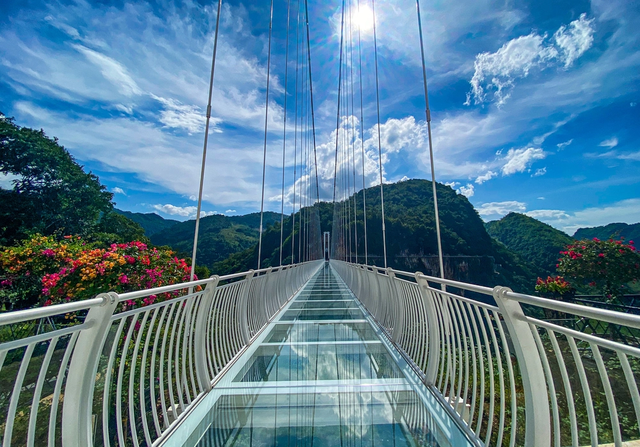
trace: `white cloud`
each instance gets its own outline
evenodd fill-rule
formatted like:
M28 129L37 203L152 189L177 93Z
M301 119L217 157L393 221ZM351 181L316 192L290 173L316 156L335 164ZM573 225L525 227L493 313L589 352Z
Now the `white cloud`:
M613 137L603 141L598 145L601 147L606 147L611 149L617 146L618 145L618 141L617 137Z
M567 68L591 46L593 42L593 19L587 19L584 13L579 19L570 23L569 27L561 26L554 35L555 44L549 41L548 36L535 33L513 39L506 43L494 53L486 52L477 55L474 64L475 72L470 82L471 88L465 104L469 105L473 96L475 104L480 104L486 101L489 92L493 92L493 98L498 106L502 106L510 96L516 80L520 78L526 78L533 69L544 69L558 59Z
M450 188L455 189L458 184L459 186L459 182L453 181L451 182L445 182L444 184L447 186L452 187Z
M92 63L99 67L103 76L115 86L120 93L128 97L141 94L142 92L135 81L129 74L126 68L121 64L115 60L103 54L90 49L82 45L75 44L71 46L81 53Z
M501 217L511 212L524 212L526 209L526 204L522 202L516 201L505 201L501 202L493 202L485 203L476 208L478 212L481 216L497 216Z
M163 205L157 204L152 206L153 208L166 214L184 217L189 218L195 218L197 211L197 207L193 206L181 207L168 204ZM200 211L200 217L204 217L219 214L221 214L215 211Z
M234 209L229 209L225 211L225 214L236 213L236 210Z
M510 149L505 156L506 163L501 167L502 175L506 176L514 174L519 172L523 172L531 166L535 161L535 160L544 159L546 155L542 149L529 147L530 148Z
M487 171L486 173L476 178L475 183L480 184L490 180L498 175L496 172L492 171Z
M623 154L619 154L617 158L624 160L627 160L640 161L640 150L635 152Z
M475 192L474 190L474 186L472 184L468 184L465 186L459 186L461 187L456 190L457 193L469 198L473 196Z
M569 67L578 58L592 46L594 29L593 24L594 19L587 19L584 12L578 20L572 21L569 25L569 27L561 26L554 35L554 39L562 54L565 62L565 67Z
M570 140L560 143L557 144L558 150L562 150L566 148L568 146L573 142L573 139L570 139Z
M541 196L536 198L539 200L545 200L545 197Z
M533 210L523 213L530 217L541 220L546 219L562 219L570 217L565 211L559 210Z
M112 187L112 192L116 194L121 194L126 196L126 195L125 191L121 188L119 187L114 187L113 189Z
M168 99L152 95L153 98L163 104L164 108L160 114L159 121L164 124L167 128L181 128L187 130L190 134L203 132L206 124L206 118L205 114L198 106L181 104L181 102L173 99ZM223 119L212 117L210 120L210 130L220 132L219 125Z
M545 175L547 171L545 166L544 168L537 169L533 175L532 173L532 177L536 177Z

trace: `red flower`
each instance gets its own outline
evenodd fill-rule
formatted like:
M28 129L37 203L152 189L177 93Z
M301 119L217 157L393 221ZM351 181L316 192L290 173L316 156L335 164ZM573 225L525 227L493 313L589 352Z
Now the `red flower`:
M604 253L600 253L599 252L598 257L603 258L605 257Z

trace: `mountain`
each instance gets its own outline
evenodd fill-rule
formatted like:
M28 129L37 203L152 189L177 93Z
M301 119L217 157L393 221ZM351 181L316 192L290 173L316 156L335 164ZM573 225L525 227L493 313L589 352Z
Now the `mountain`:
M573 239L566 234L544 223L525 215L511 212L500 220L485 223L488 234L502 243L509 249L519 255L528 262L537 267L540 276L554 274L560 251L564 249L566 245L573 243Z
M144 228L146 236L149 237L166 229L171 227L180 221L170 219L166 219L155 213L141 213L126 211L115 209L116 212L124 216L137 223Z
M237 216L212 215L200 219L199 237L197 257L197 264L210 267L216 262L226 259L232 254L246 249L254 245L258 240L259 235L260 213L253 213L247 215ZM151 242L156 245L167 245L186 256L191 256L193 248L193 240L195 228L195 219L183 222L176 222L160 231L150 235ZM264 212L264 226L267 227L280 221L280 214L272 212Z
M490 286L503 285L522 291L531 291L536 277L530 266L488 234L480 217L466 197L458 194L448 186L437 183L443 250L445 257L445 275L449 278ZM437 247L431 182L424 180L410 180L392 184L386 184L384 188L388 266L412 272L421 271L430 275L438 275ZM366 188L369 264L383 265L382 229L381 220L380 187ZM254 246L214 265L213 273L223 274L256 268L258 247ZM262 266L278 265L280 229L278 224L263 233ZM333 203L320 202L309 211L320 217L320 231L332 231ZM359 262L363 261L364 234L362 206L363 191L356 193L358 213L357 222ZM284 265L290 262L290 248L291 218L287 217L284 223L285 241L283 253Z
M612 223L604 226L585 228L581 228L576 231L573 237L576 239L590 239L597 238L602 240L606 240L610 238L619 239L622 237L627 241L631 240L640 241L640 222L631 225L624 223Z

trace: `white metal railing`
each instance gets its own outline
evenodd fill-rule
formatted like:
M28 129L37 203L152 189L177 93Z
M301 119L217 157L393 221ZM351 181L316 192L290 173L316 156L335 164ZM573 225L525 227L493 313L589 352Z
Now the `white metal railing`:
M275 314L318 269L323 261L312 262L248 272L122 294L106 293L89 300L0 314L0 326L23 323L42 318L80 322L76 324L59 325L55 330L0 344L0 438L2 446L37 446L150 445L159 443L211 388L220 372L232 363ZM75 319L81 313L85 318Z
M612 443L620 447L624 441L639 439L640 399L637 382L640 375L640 349L610 338L608 333L585 333L574 330L571 323L583 319L595 319L606 325L618 325L618 330L640 335L640 316L627 314L516 293L505 287L490 288L389 269L332 261L332 265L391 339L412 361L424 380L457 415L458 420L487 445L561 446L566 445L579 446ZM478 300L462 296L475 294Z

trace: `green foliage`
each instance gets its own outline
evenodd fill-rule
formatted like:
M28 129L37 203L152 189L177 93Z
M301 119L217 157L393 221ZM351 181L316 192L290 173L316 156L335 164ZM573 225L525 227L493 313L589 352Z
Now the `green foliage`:
M586 285L597 290L608 299L622 296L625 283L636 282L640 277L640 254L636 250L632 241L625 245L622 241L609 240L605 242L595 238L590 240L581 240L567 246L566 251L562 251L557 267L559 272L577 281L578 285Z
M166 219L155 213L139 213L114 209L115 212L124 216L138 224L142 227L146 236L149 237L171 227L180 222L172 219Z
M17 175L13 190L0 190L0 199L2 203L0 210L0 244L8 245L29 235L35 233L50 235L55 233L84 235L90 233L102 214L110 211L112 207L112 196L92 173L85 173L69 153L57 141L46 136L44 132L17 126L11 118L6 118L0 114L0 173Z
M574 290L569 283L561 276L548 276L546 280L539 278L536 283L535 290L539 293L544 296L550 297L554 297L561 296L569 294Z
M231 217L220 215L214 215L205 217L200 220L199 239L197 257L197 264L211 267L216 262L224 260L232 254L242 251L254 245L258 240L259 234L258 230L260 217L259 213L253 213L245 216L235 216ZM195 228L195 220L179 222L164 230L150 236L151 242L156 245L169 246L183 255L190 256L193 249L193 239ZM266 227L280 220L280 214L267 212L264 215L264 226Z
M573 239L564 233L546 224L528 216L517 213L511 213L497 221L488 222L485 226L489 234L502 243L510 250L516 253L533 265L538 275L543 276L554 273L558 252L567 245L572 243Z
M145 243L149 243L149 239L145 235L145 231L143 227L137 223L121 214L114 212L109 212L101 217L100 221L96 226L94 232L88 235L87 241L104 248L108 247L112 244L123 243L134 241L140 241Z
M603 226L578 229L572 238L579 240L597 238L603 240L613 239L636 240L640 240L640 223L636 223L631 225L624 223L613 223Z

